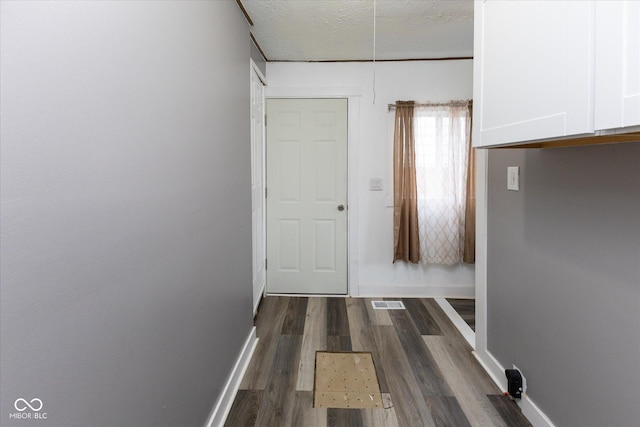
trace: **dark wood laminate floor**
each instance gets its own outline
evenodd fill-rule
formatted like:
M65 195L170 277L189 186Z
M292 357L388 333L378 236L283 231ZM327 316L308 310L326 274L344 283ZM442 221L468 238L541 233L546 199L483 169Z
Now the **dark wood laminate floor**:
M298 426L302 427L355 426L371 427L468 426L531 426L515 404L504 397L472 355L472 350L433 299L404 299L406 310L373 310L369 299L310 297L265 297L255 320L259 341L225 424L231 427L255 426L274 427ZM313 391L315 352L320 350L339 351L367 351L372 353L386 409L329 409L313 407Z
M475 332L475 299L458 299L450 298L446 300L470 327Z

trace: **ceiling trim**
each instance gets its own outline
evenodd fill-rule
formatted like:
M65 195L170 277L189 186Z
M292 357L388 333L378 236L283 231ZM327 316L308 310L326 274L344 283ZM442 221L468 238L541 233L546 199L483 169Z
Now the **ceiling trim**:
M236 2L243 14L246 20L251 27L255 26L252 20L241 1L242 0L236 0Z
M266 56L266 55L262 49L258 42L254 36L253 33L250 33L250 38L266 62L270 62Z
M474 56L468 56L464 57L452 57L430 58L413 58L391 59L376 59L375 61L370 59L337 60L271 60L267 62L298 62L321 63L331 63L354 62L400 62L423 61L440 61L463 60L472 60Z

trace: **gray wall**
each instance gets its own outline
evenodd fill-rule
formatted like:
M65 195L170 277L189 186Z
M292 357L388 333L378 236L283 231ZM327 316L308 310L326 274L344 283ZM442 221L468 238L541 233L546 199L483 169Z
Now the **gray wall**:
M605 426L638 426L640 422L640 247L640 142L616 145L540 150L491 150L489 158L488 229L488 349L507 369L516 364L528 380L528 395L557 426L596 427ZM521 192L506 191L506 166L521 166Z
M233 1L51 2L2 2L1 8L1 320L1 426L203 426L252 327L251 264L249 92L249 31L241 13ZM41 398L47 421L11 421L17 398Z

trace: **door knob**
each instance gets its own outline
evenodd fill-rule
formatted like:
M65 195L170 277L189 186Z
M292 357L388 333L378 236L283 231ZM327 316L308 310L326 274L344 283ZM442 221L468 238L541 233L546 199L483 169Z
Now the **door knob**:
M339 206L338 204L338 209L339 211L343 211L344 209L344 205L340 204Z

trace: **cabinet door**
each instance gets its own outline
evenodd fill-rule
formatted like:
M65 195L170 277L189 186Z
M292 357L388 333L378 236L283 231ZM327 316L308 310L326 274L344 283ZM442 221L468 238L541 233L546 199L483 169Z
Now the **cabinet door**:
M596 51L595 94L595 129L600 130L640 125L640 2L635 1L600 1L596 3Z
M476 137L474 141L477 146L507 145L512 143L593 133L593 31L594 5L591 1L475 1L474 93Z

